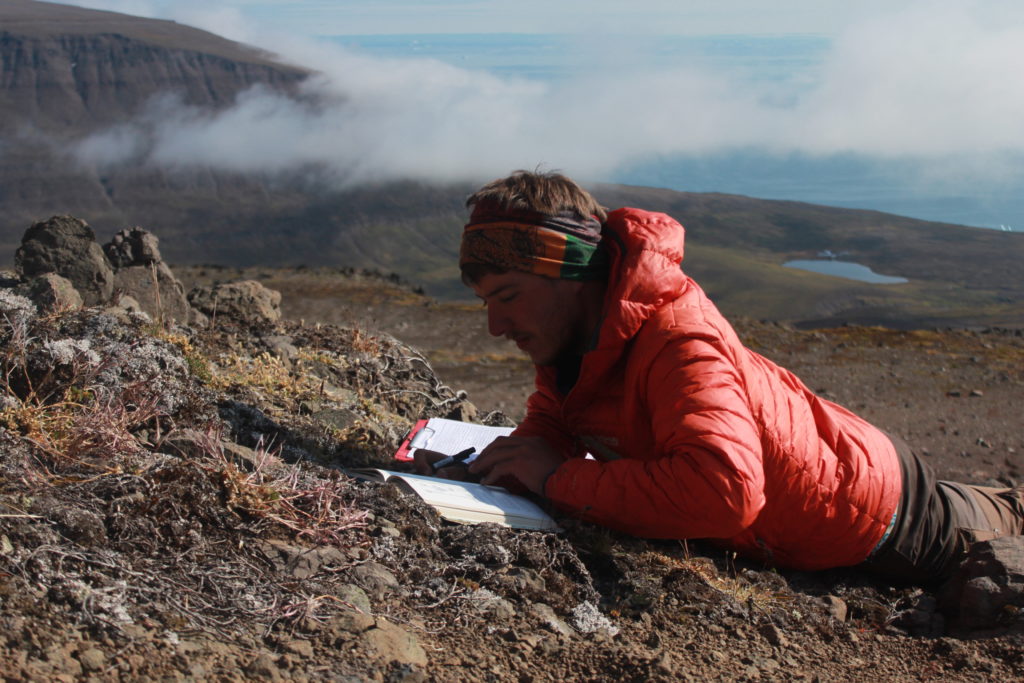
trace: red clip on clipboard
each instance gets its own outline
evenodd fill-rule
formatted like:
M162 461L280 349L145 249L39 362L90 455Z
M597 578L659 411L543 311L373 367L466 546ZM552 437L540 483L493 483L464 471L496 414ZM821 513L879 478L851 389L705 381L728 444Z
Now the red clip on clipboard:
M433 432L427 425L429 420L422 419L417 421L404 440L395 454L395 459L401 461L408 462L413 460L412 450L425 447L428 443Z

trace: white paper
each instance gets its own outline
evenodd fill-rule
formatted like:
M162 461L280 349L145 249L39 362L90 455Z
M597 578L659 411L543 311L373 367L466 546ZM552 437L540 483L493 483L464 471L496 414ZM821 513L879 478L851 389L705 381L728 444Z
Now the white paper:
M510 427L496 427L439 418L431 418L423 429L415 435L410 443L410 451L420 448L451 455L461 452L472 446L477 453L498 437L510 434L514 428ZM420 438L425 432L426 436Z

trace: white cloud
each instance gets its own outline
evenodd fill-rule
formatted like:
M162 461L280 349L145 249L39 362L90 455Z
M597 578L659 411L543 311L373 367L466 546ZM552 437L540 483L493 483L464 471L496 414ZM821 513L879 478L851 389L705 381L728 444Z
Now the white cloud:
M712 154L738 149L822 155L851 152L880 158L935 160L937 176L952 160L994 173L1015 169L1012 160L1024 152L1024 91L1024 12L1016 3L934 0L897 8L869 2L838 36L810 87L782 92L776 83L752 84L701 65L661 69L656 63L630 62L637 54L617 43L597 44L609 62L571 82L543 83L499 78L429 60L381 60L322 43L283 37L238 36L274 48L291 61L310 65L323 73L306 87L315 104L303 103L260 88L245 93L233 108L215 115L164 101L153 106L136 127L122 127L82 143L81 157L107 163L145 152L152 163L209 165L238 169L283 170L312 165L326 168L344 182L402 176L448 179L498 174L543 163L589 179L605 176L621 165L655 154ZM988 154L1001 159L1001 167L988 162ZM211 14L206 21L224 21Z
M791 116L806 126L800 139L787 138L790 145L801 145L812 151L855 151L883 156L924 155L1024 150L1024 73L1024 13L1014 5L1004 8L1001 22L994 22L990 7L964 2L932 2L891 14L868 16L840 35L822 73L822 86L808 97Z

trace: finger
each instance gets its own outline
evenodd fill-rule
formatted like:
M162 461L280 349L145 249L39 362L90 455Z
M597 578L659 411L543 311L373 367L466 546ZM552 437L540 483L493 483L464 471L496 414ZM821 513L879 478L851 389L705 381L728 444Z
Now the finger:
M467 468L462 465L454 465L436 470L435 476L442 479L461 481L469 480L469 474Z
M416 449L413 454L414 460L414 466L417 473L422 474L434 474L433 463L447 457L444 453L422 449Z
M493 467L502 462L513 459L517 456L517 451L509 449L499 449L489 452L484 452L468 465L469 471L476 474L484 474L490 471Z
M518 480L519 479L516 475L516 464L514 460L509 459L501 462L492 467L486 472L481 479L481 483L488 485L496 485L507 477Z
M481 477L480 482L485 485L494 485L501 477L497 468L491 468Z

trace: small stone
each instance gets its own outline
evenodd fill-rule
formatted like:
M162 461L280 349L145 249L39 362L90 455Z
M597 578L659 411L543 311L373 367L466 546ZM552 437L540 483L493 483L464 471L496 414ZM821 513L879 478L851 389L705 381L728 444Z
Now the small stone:
M575 635L573 629L561 619L556 614L550 606L542 603L534 603L531 610L535 619L552 632L567 636Z
M772 645L778 647L787 647L789 643L782 631L774 623L767 623L762 625L758 628L758 632Z
M358 612L342 612L331 619L326 628L326 629L335 639L344 641L350 639L354 636L364 633L375 626L375 619L371 615Z
M14 292L29 299L38 306L40 310L50 312L73 311L81 309L83 305L83 299L70 280L55 273L44 273L15 288Z
M363 640L371 651L375 652L380 660L387 662L396 662L409 665L423 666L427 665L427 655L414 634L397 625L380 618L376 626L363 634Z
M285 335L272 335L261 338L261 341L266 344L271 353L281 359L289 362L295 359L298 354L298 350L295 346L293 337Z
M268 653L263 652L259 654L246 668L246 673L252 676L271 681L278 681L282 680L280 671L275 659Z
M841 622L845 622L848 612L848 608L846 602L837 596L831 595L825 595L822 599L826 606L826 610L830 616Z
M298 639L294 639L282 643L282 647L288 652L292 653L304 658L311 658L313 655L313 646L308 640Z
M143 310L140 303L132 296L125 294L121 294L115 298L116 300L113 307L128 312L142 312Z
M542 642L543 638L541 635L534 633L530 633L520 636L519 642L525 645L530 649L534 649Z
M94 672L102 670L106 664L106 655L100 650L96 648L89 648L79 653L78 658L82 666L85 670Z
M371 614L371 605L368 597L363 589L353 584L342 584L336 589L335 593L336 597L356 610L365 614Z
M362 564L352 569L351 574L358 584L369 593L377 595L387 592L399 586L399 582L395 574L382 564L370 561Z
M671 654L667 652L662 652L658 657L654 664L659 673L668 676L672 676L676 670L676 666Z
M475 608L480 612L487 616L494 621L501 621L514 618L515 614L515 608L513 604L497 595L488 589L482 588L473 592L470 597Z

